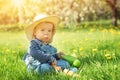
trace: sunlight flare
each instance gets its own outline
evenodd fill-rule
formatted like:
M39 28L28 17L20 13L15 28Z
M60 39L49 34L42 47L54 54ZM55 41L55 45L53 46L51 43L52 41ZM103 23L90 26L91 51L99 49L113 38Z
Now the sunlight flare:
M24 0L12 0L11 2L14 7L19 7L23 6Z

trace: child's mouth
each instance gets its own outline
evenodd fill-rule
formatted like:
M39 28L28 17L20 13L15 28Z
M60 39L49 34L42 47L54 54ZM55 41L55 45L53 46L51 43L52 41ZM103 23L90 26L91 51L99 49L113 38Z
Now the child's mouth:
M44 38L47 39L48 39L48 36L45 35Z

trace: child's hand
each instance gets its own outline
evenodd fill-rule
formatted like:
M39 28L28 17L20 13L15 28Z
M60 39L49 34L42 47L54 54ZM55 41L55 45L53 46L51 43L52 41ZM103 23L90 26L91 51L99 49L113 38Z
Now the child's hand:
M60 58L62 57L60 56L65 54L63 52L59 52L58 54L57 52L58 58Z
M56 65L53 66L53 67L56 71L60 71L61 69L61 67Z
M57 64L57 61L55 59L51 64L52 66Z
M56 65L57 63L56 59L53 63L52 61L52 64L51 64L54 69L58 71L61 70L61 67Z

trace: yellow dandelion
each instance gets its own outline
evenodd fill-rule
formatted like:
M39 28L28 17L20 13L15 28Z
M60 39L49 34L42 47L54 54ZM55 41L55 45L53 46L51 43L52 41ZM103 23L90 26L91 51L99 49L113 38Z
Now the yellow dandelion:
M63 37L64 36L64 32L62 32Z
M23 48L21 47L23 46L18 46L19 49Z
M120 32L117 33L120 35Z
M13 50L12 49L12 53L15 53L17 51Z
M85 37L85 41L88 41L90 39L86 38Z
M95 52L97 51L97 48L93 48L92 51Z
M113 35L115 32L115 30L114 29L110 29L110 31Z
M111 59L111 55L109 54L105 54L106 59L109 59L107 60Z
M90 29L90 32L92 32L96 29Z
M6 52L10 52L10 50L8 48L4 51Z
M76 32L79 32L79 30L76 30Z
M106 29L104 29L103 32L108 32L108 30Z
M83 51L85 49L82 47L78 49L81 51Z

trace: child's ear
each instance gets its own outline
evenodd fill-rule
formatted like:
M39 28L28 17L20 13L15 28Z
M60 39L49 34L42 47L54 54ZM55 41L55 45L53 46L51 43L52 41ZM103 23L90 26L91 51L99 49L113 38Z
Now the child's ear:
M33 35L34 37L36 34L36 30L34 28Z

